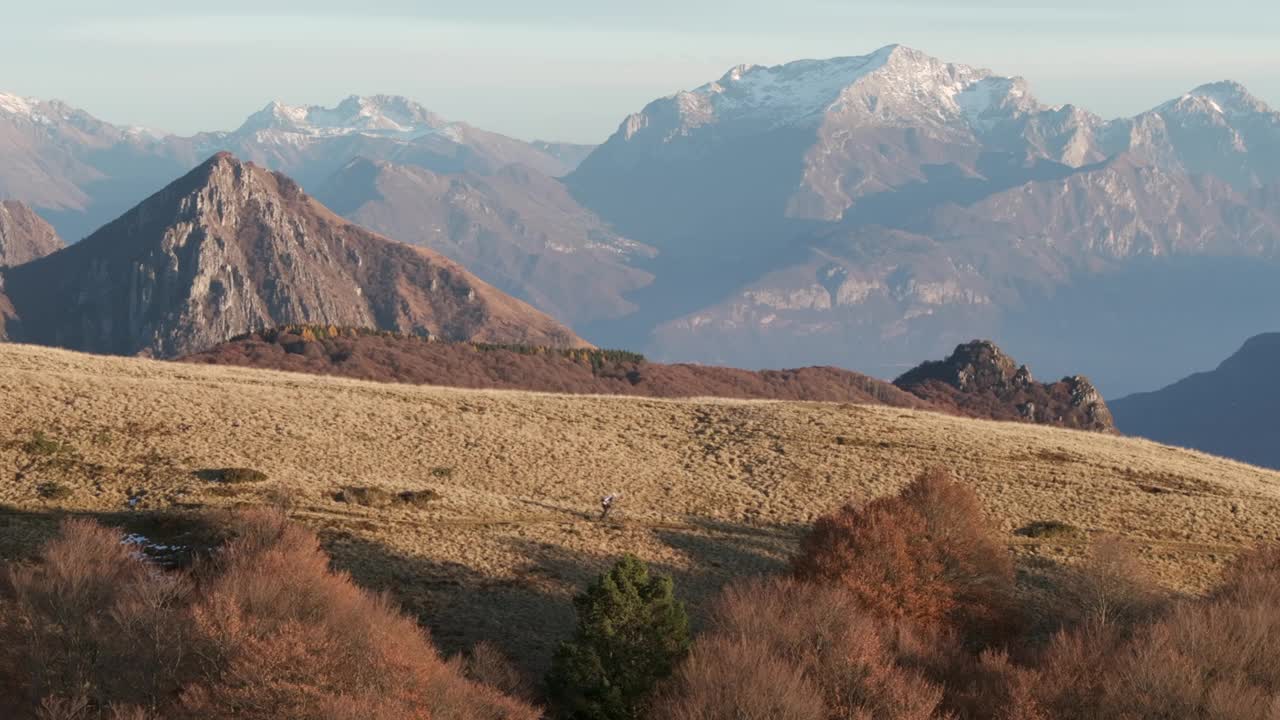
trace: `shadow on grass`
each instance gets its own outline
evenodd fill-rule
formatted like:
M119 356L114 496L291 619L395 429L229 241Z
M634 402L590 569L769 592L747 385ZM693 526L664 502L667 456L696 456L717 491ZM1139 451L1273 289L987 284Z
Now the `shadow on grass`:
M144 537L147 542L139 548L160 565L170 568L188 567L198 558L206 555L229 538L232 514L228 510L170 508L161 510L118 511L76 511L56 510L40 511L0 505L0 558L19 561L33 559L43 544L54 537L62 521L73 518L91 519L103 525L118 528L127 534Z
M503 553L519 558L517 565L495 576L462 564L403 553L349 530L331 527L320 534L336 568L349 572L360 586L389 593L432 634L437 645L446 656L466 651L480 641L490 641L503 650L530 678L543 676L559 643L571 636L576 619L572 598L620 558L621 553L577 552L558 544L519 537L502 537ZM760 528L698 520L678 529L670 526L652 528L616 522L593 523L591 527L605 533L646 533L684 558L683 562L650 562L651 572L672 576L678 597L687 603L695 629L701 625L717 592L726 584L741 577L785 571L795 535L791 528Z

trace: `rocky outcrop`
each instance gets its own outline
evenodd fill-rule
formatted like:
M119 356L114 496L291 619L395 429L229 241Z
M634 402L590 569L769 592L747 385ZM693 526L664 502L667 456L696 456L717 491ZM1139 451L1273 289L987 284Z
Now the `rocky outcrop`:
M558 322L480 281L456 263L430 251L391 241L343 220L305 194L291 179L221 152L85 240L58 254L6 271L6 290L23 324L19 340L100 353L176 356L198 351L243 333L287 323L363 326L446 339L579 346L586 344Z
M1048 384L1036 382L1027 366L1019 365L991 341L975 341L958 346L946 360L926 362L893 381L895 385L941 408L976 417L1031 422L1099 432L1115 432L1115 426L1110 410L1099 392L1086 377L1076 375Z
M1122 433L1144 437L1163 443L1182 446L1262 466L1280 470L1280 358L1280 333L1268 333L1251 338L1235 353L1213 370L1194 374L1160 390L1123 397L1111 403L1117 425Z
M52 227L26 205L19 201L0 201L0 268L18 265L43 257L54 252L63 247L63 243Z

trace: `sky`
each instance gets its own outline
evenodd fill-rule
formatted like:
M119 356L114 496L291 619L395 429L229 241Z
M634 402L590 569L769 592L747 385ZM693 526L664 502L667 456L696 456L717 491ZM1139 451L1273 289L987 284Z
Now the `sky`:
M213 0L178 4L171 0L9 0L0 25L0 91L67 102L108 121L182 134L234 128L270 101L331 105L350 94L401 93L445 117L521 138L595 143L605 140L625 117L654 99L709 82L740 63L778 64L789 60L866 54L886 44L901 43L943 59L1026 77L1043 103L1075 103L1108 117L1136 114L1208 81L1235 79L1276 108L1280 104L1280 3L1269 0L1074 0L1070 2L927 0L635 0L625 3L602 0Z

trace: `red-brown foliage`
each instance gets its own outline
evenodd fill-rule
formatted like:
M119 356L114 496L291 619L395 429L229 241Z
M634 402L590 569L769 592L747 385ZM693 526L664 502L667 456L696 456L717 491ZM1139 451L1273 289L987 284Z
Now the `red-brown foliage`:
M134 555L118 533L83 521L68 522L61 537L46 547L39 564L12 570L0 604L0 708L10 717L104 718L158 716L168 718L455 718L459 720L534 719L537 711L468 680L438 656L423 631L382 597L360 590L343 574L332 572L315 536L269 513L243 515L235 536L214 559L187 576L162 572Z
M1016 639L990 633L1009 612L1009 555L981 519L980 508L970 491L935 470L916 480L897 497L845 509L820 521L795 562L796 579L759 581L729 587L722 596L709 633L698 639L690 656L663 693L655 718L686 720L881 718L955 718L961 720L1160 720L1190 718L1206 720L1276 720L1280 715L1280 547L1244 555L1226 574L1222 585L1207 597L1171 603L1145 577L1128 546L1106 537L1060 589L1060 598L1045 607L1063 628L1037 652L1018 642L1021 664L997 646L974 650L989 638ZM949 628L966 632L967 643L957 641Z
M863 506L850 505L817 521L792 565L797 578L842 586L872 615L896 621L906 620L922 628L953 627L988 640L1013 622L1012 607L1013 572L1009 553L987 522L974 492L952 478L945 470L935 469L924 472L896 497L877 499Z
M931 646L903 626L871 617L844 588L787 580L763 580L732 586L725 591L717 608L710 633L697 641L693 652L659 700L651 717L678 720L728 720L776 718L783 720L927 720L941 716L942 690L914 668Z
M1181 601L1164 615L1135 627L1095 623L1057 636L1039 669L1037 692L1043 705L1059 717L1086 717L1104 719L1208 718L1227 720L1273 720L1280 711L1280 549L1272 548L1244 556L1227 575L1222 586L1206 599Z
M508 696L522 700L532 701L537 695L534 682L501 651L496 644L489 641L479 641L461 661L460 665L462 673L468 678L476 682L500 691Z
M523 390L577 394L613 394L664 397L721 397L884 404L901 407L926 408L928 403L883 381L842 369L827 367L759 371L697 365L651 363L632 353L590 350L566 350L476 345L468 343L429 342L424 339L350 329L293 327L267 331L233 340L182 360L193 363L242 366L339 376L376 381L463 387Z
M0 678L3 688L3 702L12 702L11 713L47 704L47 714L69 716L78 702L93 707L152 707L175 692L187 668L183 651L187 632L176 608L187 597L188 585L180 576L154 575L117 533L87 521L74 520L65 523L61 536L45 547L40 566L11 568L0 596Z

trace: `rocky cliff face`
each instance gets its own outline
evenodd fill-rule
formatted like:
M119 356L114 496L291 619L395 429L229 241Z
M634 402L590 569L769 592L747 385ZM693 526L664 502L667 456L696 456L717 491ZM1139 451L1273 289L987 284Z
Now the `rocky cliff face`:
M1115 432L1115 426L1109 409L1098 390L1083 376L1067 377L1050 384L1036 382L1027 366L1018 364L993 343L986 341L975 341L958 346L946 360L926 362L895 380L895 385L939 407L974 416L1005 420L1015 420L1102 432Z
M15 201L0 201L0 268L18 265L50 254L63 247L63 243L52 227L26 205Z
M457 264L434 253L391 241L344 221L302 192L292 180L222 152L80 243L50 257L6 272L7 293L22 321L21 340L101 353L177 356L204 349L236 335L288 322L380 328L447 339L576 346L585 344L561 324L485 284Z

